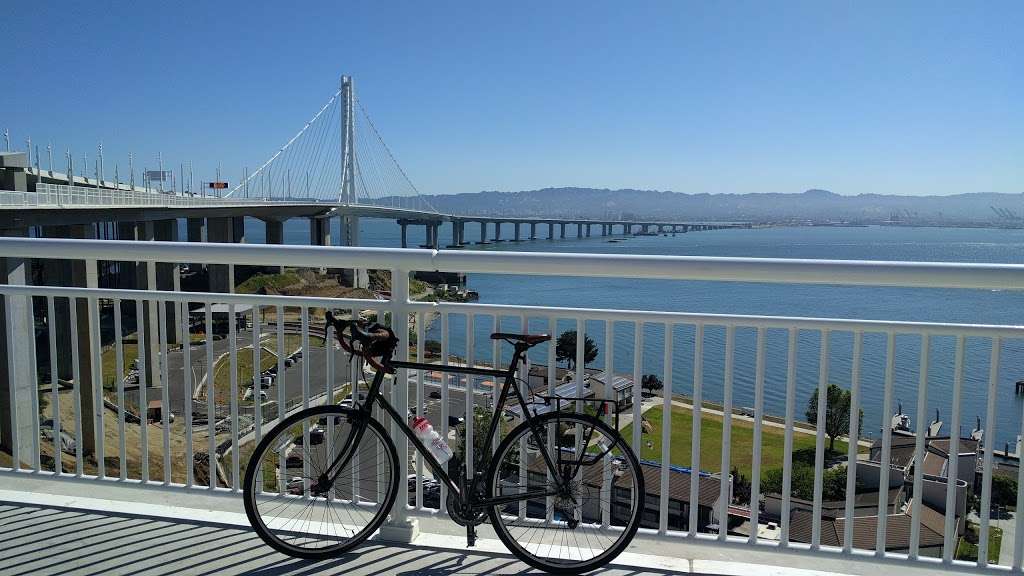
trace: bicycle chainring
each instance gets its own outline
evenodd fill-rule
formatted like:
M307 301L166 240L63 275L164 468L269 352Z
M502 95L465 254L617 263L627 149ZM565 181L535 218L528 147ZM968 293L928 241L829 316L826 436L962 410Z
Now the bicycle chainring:
M485 513L481 510L471 517L471 512L465 510L464 504L459 497L449 494L446 504L447 510L451 519L461 526L476 526L485 523L487 518Z

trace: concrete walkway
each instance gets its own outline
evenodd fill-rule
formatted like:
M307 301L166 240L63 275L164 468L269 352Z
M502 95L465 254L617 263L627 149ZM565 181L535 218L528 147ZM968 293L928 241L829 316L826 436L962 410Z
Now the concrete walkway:
M277 553L263 543L249 527L50 506L0 502L0 528L4 542L0 552L0 574L149 575L221 575L226 574L281 575L342 574L349 576L390 575L455 575L540 574L506 553L457 550L422 535L415 546L370 541L353 553L328 560L315 562L296 559ZM681 573L673 568L638 569L628 566L616 566L594 573L611 576L664 576Z

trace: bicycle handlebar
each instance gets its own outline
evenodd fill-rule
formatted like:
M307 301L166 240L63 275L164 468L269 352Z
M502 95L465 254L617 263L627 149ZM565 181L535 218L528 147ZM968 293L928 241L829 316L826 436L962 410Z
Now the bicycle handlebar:
M327 325L333 325L335 329L335 335L342 348L351 354L360 356L377 369L385 369L382 363L375 358L382 357L389 353L399 341L391 329L376 322L372 323L362 320L345 320L336 318L331 311L327 311L326 316Z

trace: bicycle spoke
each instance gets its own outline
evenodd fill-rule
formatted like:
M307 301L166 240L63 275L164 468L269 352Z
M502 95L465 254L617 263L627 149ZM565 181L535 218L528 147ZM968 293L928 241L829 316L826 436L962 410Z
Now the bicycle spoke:
M539 421L544 442L534 442L532 449L520 451L520 438L510 437L495 456L499 473L492 480L493 497L507 499L492 506L492 521L498 534L514 553L533 565L545 569L584 571L603 564L624 548L635 531L642 513L642 472L632 453L616 432L584 415L554 414ZM556 492L552 499L553 513L550 519L546 518L546 499L542 492L548 488ZM605 491L606 466L614 466L614 473L608 472L612 486ZM528 429L521 429L520 434L533 435ZM525 514L520 514L520 502L524 504ZM548 461L554 463L556 470L549 469ZM609 524L602 524L603 518L610 518ZM520 459L525 459L525 466L520 466ZM587 451L597 445L595 453Z
M364 423L355 425L366 426L357 445L346 445L343 439L352 439L353 425L339 407L309 409L283 421L266 435L252 458L246 481L246 509L254 526L266 541L280 550L298 556L333 553L352 546L372 534L388 514L389 499L372 496L378 485L390 487L383 495L393 497L396 487L397 458L389 441L375 426ZM351 454L331 485L322 486L328 467L343 450L348 450ZM334 428L329 436L324 428ZM268 481L276 484L272 489L267 485Z

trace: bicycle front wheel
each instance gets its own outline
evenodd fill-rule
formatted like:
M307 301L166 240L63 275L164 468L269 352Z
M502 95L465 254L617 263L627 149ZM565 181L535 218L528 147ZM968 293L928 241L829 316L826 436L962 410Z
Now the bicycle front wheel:
M536 568L557 574L579 574L605 565L625 549L637 531L644 507L644 478L637 458L618 432L597 418L583 414L549 413L534 419L533 425L539 432L539 440L529 423L520 424L503 441L496 452L489 473L490 496L500 501L487 508L495 533L517 557Z
M359 411L332 405L307 409L286 418L275 426L264 436L251 457L244 480L244 505L250 522L261 538L276 550L295 557L321 559L348 551L373 534L385 520L396 498L398 487L398 459L396 450L388 435L377 421L365 418ZM332 483L325 480L328 468L339 455L345 463Z

